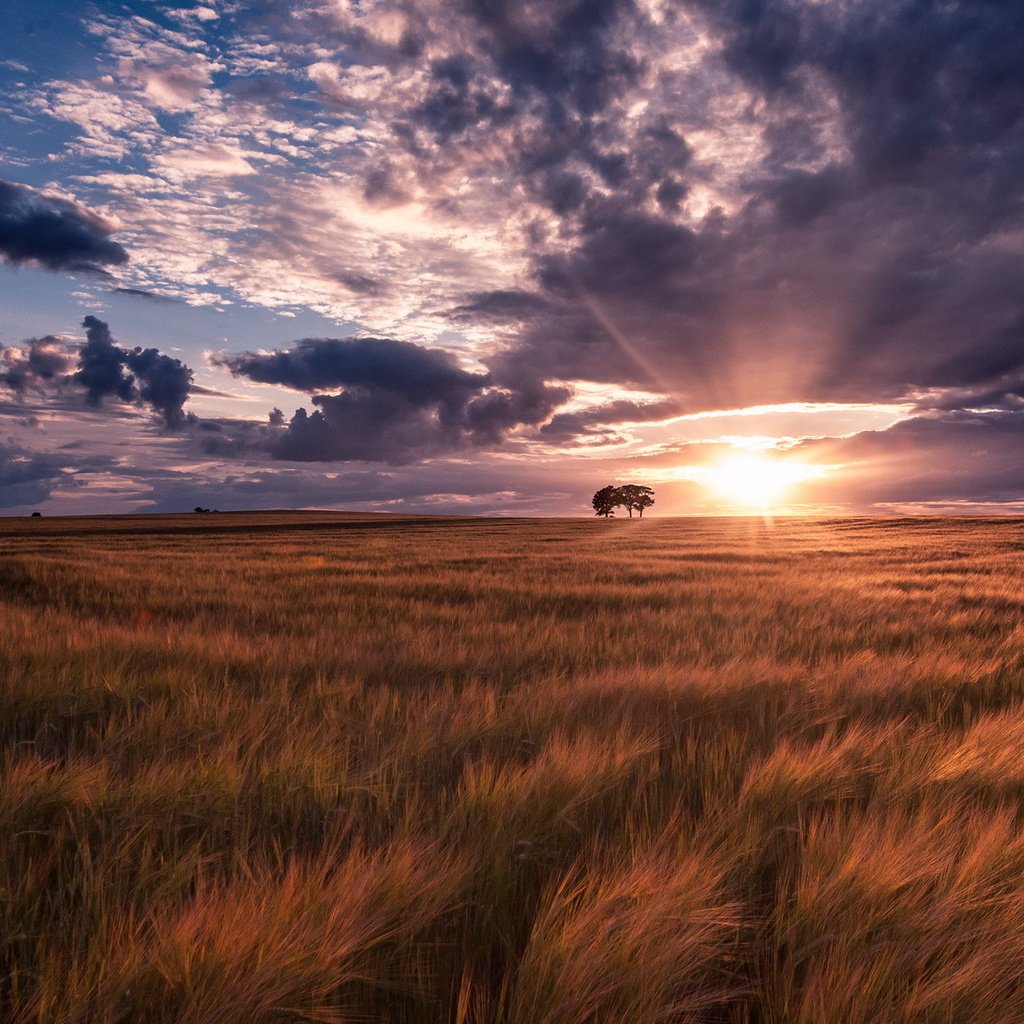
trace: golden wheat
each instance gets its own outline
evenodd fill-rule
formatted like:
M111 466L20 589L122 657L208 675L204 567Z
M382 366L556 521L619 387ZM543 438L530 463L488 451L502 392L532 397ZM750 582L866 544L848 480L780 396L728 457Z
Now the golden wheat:
M1024 522L1017 520L466 520L330 514L274 514L0 521L0 1018L20 1024L207 1024L376 1021L408 1024L615 1024L1024 1021Z

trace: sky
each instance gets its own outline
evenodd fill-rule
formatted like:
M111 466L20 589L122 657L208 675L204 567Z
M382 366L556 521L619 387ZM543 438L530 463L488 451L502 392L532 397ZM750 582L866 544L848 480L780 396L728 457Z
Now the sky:
M214 0L204 3L35 1L8 9L0 45L0 515L309 507L412 512L585 515L598 487L631 481L655 487L655 515L749 512L842 514L1024 513L1024 4L1014 0Z

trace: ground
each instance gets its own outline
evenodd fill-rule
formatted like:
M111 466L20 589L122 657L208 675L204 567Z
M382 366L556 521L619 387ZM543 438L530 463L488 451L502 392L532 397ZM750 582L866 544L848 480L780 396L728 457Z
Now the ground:
M952 1022L1024 1020L1024 604L1024 520L732 519L554 520L447 519L320 513L209 514L0 522L0 1016L20 1024L262 1024L306 1020L470 1024Z

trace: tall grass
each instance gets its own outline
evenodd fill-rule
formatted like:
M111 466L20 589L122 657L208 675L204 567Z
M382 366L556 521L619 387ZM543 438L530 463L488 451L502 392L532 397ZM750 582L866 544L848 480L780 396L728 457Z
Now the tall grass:
M743 1024L1024 1021L1024 522L1009 520L800 520L488 521L270 514L65 521L0 520L0 1018L19 1024L205 1024L378 1021L393 1024Z

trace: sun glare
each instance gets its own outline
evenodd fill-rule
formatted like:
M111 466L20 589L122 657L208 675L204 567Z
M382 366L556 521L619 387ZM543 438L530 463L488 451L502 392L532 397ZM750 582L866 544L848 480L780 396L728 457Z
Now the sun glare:
M726 458L705 470L702 481L719 495L737 505L769 511L777 507L794 484L822 476L824 472L822 468L782 459L771 458L751 453L744 453Z

